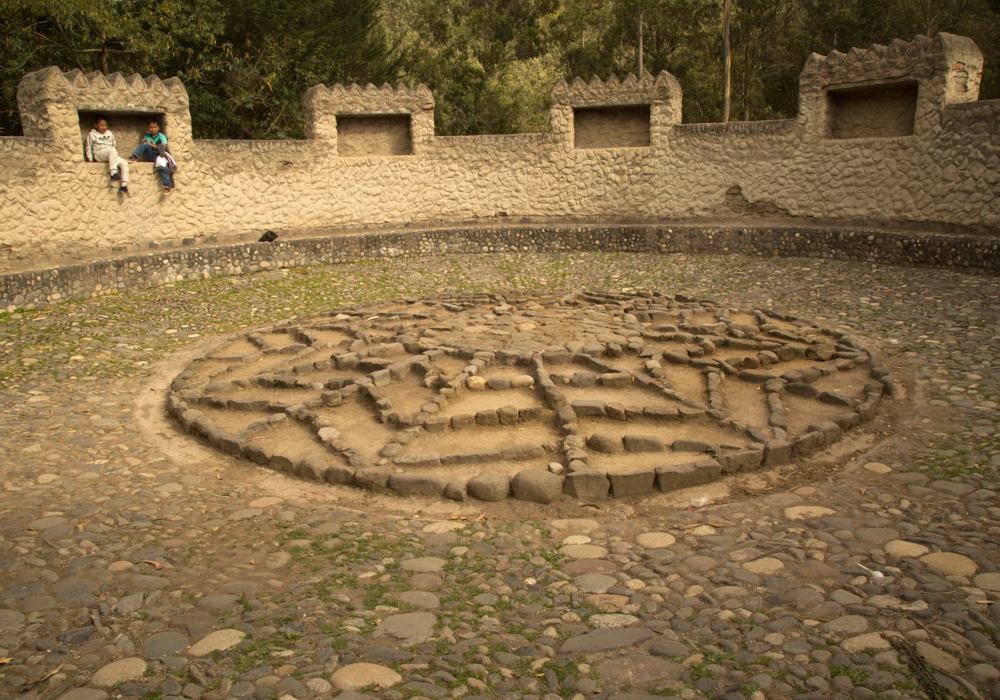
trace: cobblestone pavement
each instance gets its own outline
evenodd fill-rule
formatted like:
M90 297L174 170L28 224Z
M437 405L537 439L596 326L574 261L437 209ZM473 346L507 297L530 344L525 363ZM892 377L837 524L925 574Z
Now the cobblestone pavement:
M0 444L5 457L0 510L0 695L50 699L163 698L455 698L642 700L654 696L753 698L1000 697L1000 614L998 386L1000 382L1000 281L931 270L876 269L864 264L720 257L577 254L404 259L208 280L0 316ZM170 378L226 333L346 303L441 293L514 290L599 289L680 293L807 316L836 327L846 325L893 370L894 394L875 420L809 460L687 491L593 504L564 500L548 505L405 498L301 481L220 455L178 432L163 410Z

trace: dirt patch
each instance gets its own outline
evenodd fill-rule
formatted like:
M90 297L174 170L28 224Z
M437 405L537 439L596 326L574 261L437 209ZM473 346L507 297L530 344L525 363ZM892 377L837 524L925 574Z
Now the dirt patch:
M767 394L761 385L738 381L729 380L722 383L723 408L733 419L747 425L759 426L768 424L770 413L767 402Z
M792 436L797 436L806 432L809 425L829 421L835 417L844 413L846 409L842 406L832 405L792 395L785 395L783 401L785 406L788 425L787 432Z

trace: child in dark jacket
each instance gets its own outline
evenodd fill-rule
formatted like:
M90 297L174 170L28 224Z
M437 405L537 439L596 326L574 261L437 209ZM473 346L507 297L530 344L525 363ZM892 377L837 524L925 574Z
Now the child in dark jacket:
M164 188L164 195L170 195L174 186L173 173L177 168L176 163L167 150L167 137L160 130L158 120L149 120L148 125L148 133L144 135L142 140L131 156L130 161L144 160L154 163L154 168L160 175Z

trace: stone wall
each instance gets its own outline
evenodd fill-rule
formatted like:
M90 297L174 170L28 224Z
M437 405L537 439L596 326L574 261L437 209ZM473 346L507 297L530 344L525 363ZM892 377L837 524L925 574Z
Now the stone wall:
M1000 274L1000 238L956 234L891 232L861 228L725 227L660 225L592 226L578 224L553 226L484 225L472 227L456 227L278 240L272 243L254 242L196 247L192 238L178 248L27 272L0 274L0 311L21 308L46 308L57 302L210 277L248 274L265 270L401 257L462 254L591 251L646 253L740 254L844 260L873 264L934 267L970 273Z
M552 90L549 133L442 138L433 134L433 96L427 88L316 86L304 94L307 139L299 141L210 141L193 139L186 91L178 80L59 72L55 67L25 76L18 91L25 138L0 138L0 272L88 259L102 255L262 231L464 222L496 216L655 221L667 218L708 217L731 212L734 187L751 210L825 219L930 222L959 226L999 228L1000 101L976 101L983 57L971 39L942 34L863 50L810 57L801 75L800 116L790 121L681 125L681 87L669 73L556 84ZM160 115L179 166L176 192L164 199L150 164L133 167L132 198L120 198L109 185L105 164L84 164L80 140L80 112ZM831 139L831 92L904 83L918 84L912 135ZM625 109L633 116L648 109L648 146L578 148L574 111L603 107ZM385 117L392 129L374 130L381 145L351 146L350 125L340 145L338 119ZM409 154L402 145L402 125L409 120Z

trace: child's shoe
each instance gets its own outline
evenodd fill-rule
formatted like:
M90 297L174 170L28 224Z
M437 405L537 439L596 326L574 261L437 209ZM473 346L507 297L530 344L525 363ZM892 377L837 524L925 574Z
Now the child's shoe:
M163 191L164 196L169 196L172 192L172 188L168 187L165 187Z
M109 177L112 182L116 182L121 180L121 176L120 173L116 172Z
M127 196L131 196L127 185L123 185L119 187L118 192L119 194Z

